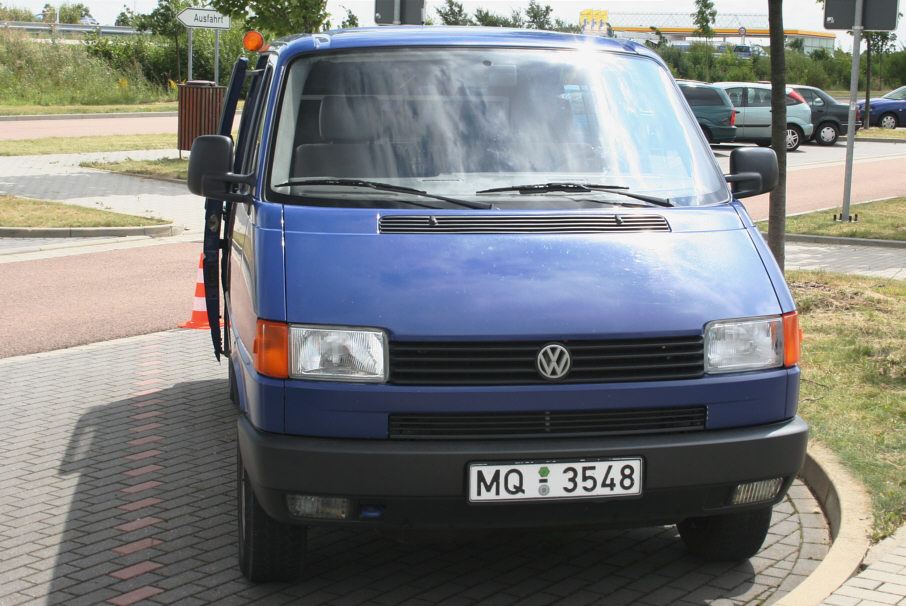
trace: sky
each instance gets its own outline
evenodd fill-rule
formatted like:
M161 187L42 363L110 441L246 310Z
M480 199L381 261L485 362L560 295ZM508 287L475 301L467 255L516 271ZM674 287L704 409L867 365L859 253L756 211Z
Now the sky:
M579 23L579 12L584 9L607 10L614 13L624 12L679 13L691 14L696 6L694 0L635 0L631 1L587 0L538 0L538 4L552 6L554 17L573 23ZM785 29L796 29L823 32L823 7L814 0L785 0L783 13ZM89 8L93 16L102 24L113 24L117 16L125 6L138 13L150 13L157 5L157 0L65 0L70 3L81 2ZM344 7L356 14L361 26L373 25L374 0L328 0L327 6L335 25L339 25L346 13ZM528 6L529 0L459 0L470 15L479 7L496 14L509 15L514 9L521 10ZM767 0L713 0L718 13L754 14L768 14ZM9 7L31 9L37 14L48 0L4 0L3 4ZM837 45L847 50L851 49L851 37L845 32L837 31ZM899 49L906 43L906 17L902 17L897 32ZM443 0L426 0L427 13L429 17L436 17L436 8L443 5ZM903 0L899 3L901 12L906 12ZM61 4L64 0L49 0L53 4Z

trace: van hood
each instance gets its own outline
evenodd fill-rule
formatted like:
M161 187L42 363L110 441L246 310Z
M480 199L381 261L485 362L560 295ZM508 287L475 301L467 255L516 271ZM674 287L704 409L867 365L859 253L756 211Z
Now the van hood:
M646 216L659 215L668 227L664 232L604 230L600 233L481 233L433 232L429 227L418 233L381 233L380 214L363 210L286 207L284 212L287 322L383 328L397 339L546 339L662 336L700 333L706 323L714 320L778 314L781 308L764 264L738 214L730 205L712 209L643 209ZM407 216L442 217L445 211L410 211ZM623 219L640 213L620 211ZM601 218L605 213L586 213Z

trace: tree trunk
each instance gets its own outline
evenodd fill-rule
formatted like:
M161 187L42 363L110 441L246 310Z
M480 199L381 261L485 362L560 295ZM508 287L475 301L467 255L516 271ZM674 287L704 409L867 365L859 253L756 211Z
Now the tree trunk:
M784 43L784 32L782 14L782 0L768 0L770 37L770 53L772 93L771 97L772 119L771 136L772 146L777 156L778 166L778 185L770 192L768 244L779 266L783 271L785 255L784 249L786 209L786 185L787 163L786 140L786 73Z

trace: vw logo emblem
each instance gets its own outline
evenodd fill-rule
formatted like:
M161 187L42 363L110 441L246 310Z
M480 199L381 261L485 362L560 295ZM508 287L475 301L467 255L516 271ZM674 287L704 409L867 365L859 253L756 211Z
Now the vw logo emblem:
M549 380L557 380L566 376L570 370L571 364L571 359L568 350L560 344L552 343L542 348L537 357L537 368L542 377Z

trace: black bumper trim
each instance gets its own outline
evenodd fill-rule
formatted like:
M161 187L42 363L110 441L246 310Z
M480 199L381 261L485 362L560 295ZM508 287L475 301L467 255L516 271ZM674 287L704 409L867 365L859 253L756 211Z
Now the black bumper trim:
M788 487L804 462L809 426L799 417L778 424L683 434L599 438L531 439L527 440L405 441L320 438L265 433L255 429L244 415L237 422L241 455L259 500L271 516L288 522L284 493L349 497L354 503L388 505L395 503L399 510L423 511L426 517L439 514L460 518L470 526L482 526L480 508L466 504L466 466L471 461L494 462L642 456L645 467L642 499L606 499L589 503L564 502L541 508L524 503L489 507L487 511L516 512L508 515L483 514L503 521L521 511L574 512L580 524L588 511L594 519L601 519L601 504L607 505L611 520L674 520L724 506L729 492L736 483L779 477L785 478L784 488ZM410 514L396 521L402 524L412 522ZM443 523L456 525L451 518Z

